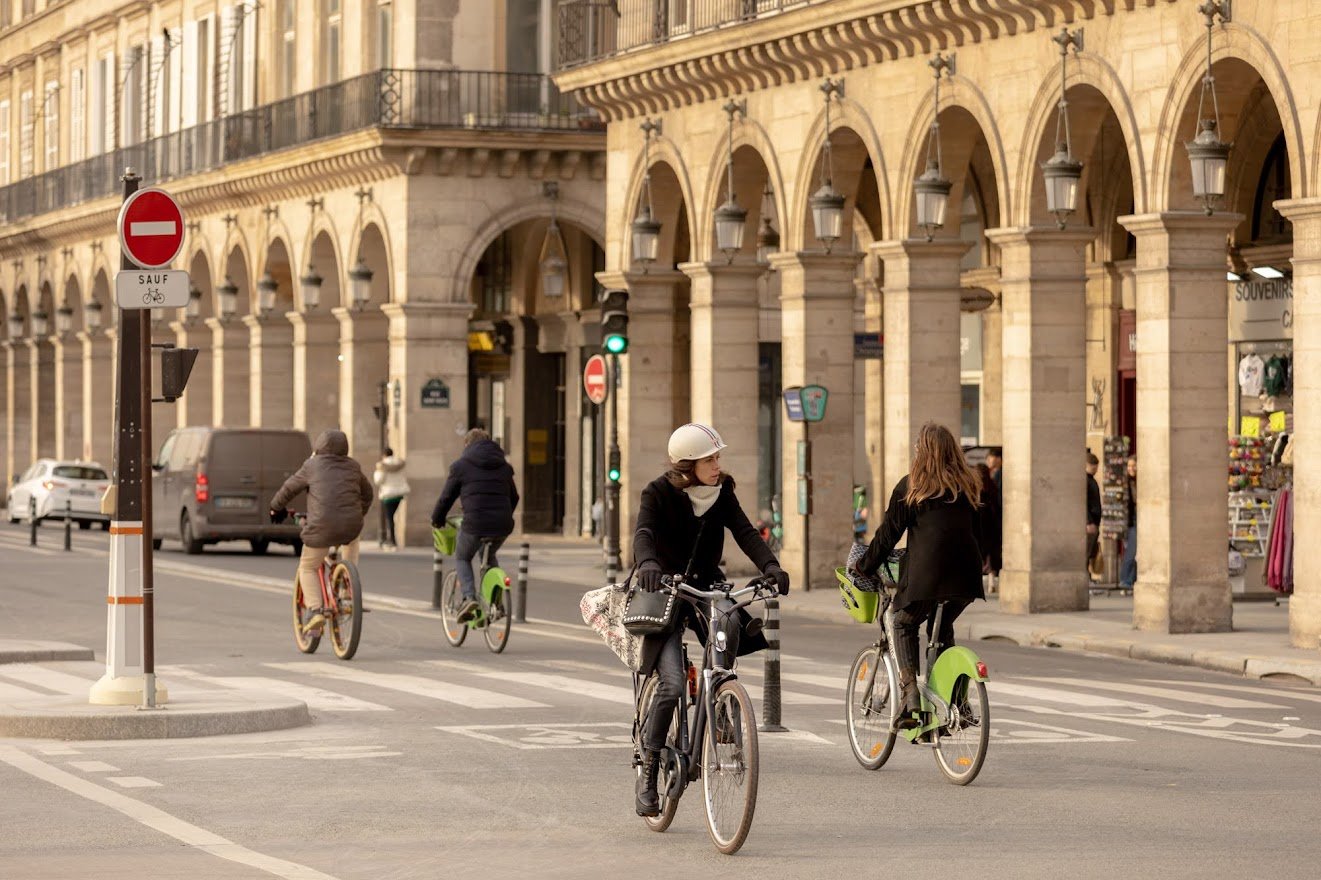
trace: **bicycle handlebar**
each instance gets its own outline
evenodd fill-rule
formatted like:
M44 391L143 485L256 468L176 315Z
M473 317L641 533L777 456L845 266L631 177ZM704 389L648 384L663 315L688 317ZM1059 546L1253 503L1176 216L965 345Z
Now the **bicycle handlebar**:
M685 583L681 575L663 577L660 591L672 594L681 594L694 598L709 600L719 598L736 599L750 593L755 594L749 602L764 597L757 594L764 590L768 590L778 597L778 588L773 578L764 575L753 579L743 588L735 589L734 584L727 582L713 584L714 590L701 590Z

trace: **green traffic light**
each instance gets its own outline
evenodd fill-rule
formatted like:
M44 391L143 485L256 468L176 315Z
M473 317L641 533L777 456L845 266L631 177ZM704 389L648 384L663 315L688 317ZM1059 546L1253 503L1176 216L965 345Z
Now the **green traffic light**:
M619 482L621 474L619 469L613 468L608 471L608 477L610 481L615 482Z
M616 334L612 334L605 337L604 343L604 347L607 352L613 354L621 354L626 352L628 347L628 340L626 336Z

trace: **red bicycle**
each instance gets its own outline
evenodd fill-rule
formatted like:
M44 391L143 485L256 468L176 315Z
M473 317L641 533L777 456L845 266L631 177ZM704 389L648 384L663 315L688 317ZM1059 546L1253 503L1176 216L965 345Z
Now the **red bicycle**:
M307 654L315 653L320 643L323 627L328 629L331 645L337 657L343 660L351 659L357 650L361 636L363 608L361 578L356 565L339 557L339 547L331 547L318 570L318 584L320 589L325 623L306 630L303 623L306 608L296 578L293 593L293 625L296 643L300 651ZM296 514L295 519L301 524L306 515Z

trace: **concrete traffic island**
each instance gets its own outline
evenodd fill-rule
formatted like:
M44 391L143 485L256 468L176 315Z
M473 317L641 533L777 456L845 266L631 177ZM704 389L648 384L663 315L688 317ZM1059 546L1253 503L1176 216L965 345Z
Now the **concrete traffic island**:
M32 738L74 740L112 740L178 738L265 732L308 725L313 721L305 702L269 693L209 691L183 685L175 689L168 704L149 710L132 705L92 705L86 696L63 694L0 701L0 738ZM18 640L0 640L0 671L4 664L94 659L91 649L65 643Z

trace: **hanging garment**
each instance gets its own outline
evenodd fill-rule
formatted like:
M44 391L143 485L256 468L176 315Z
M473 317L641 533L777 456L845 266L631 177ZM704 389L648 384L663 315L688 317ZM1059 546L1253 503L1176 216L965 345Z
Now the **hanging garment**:
M1286 489L1289 499L1283 525L1284 543L1282 566L1282 592L1292 594L1294 586L1293 571L1293 526L1294 502L1291 489Z
M1284 359L1277 355L1265 360L1262 383L1265 394L1273 398L1284 393L1287 386L1287 378L1286 363Z
M1252 397L1258 396L1263 390L1264 361L1254 353L1250 353L1241 359L1238 370L1238 379L1242 395Z

